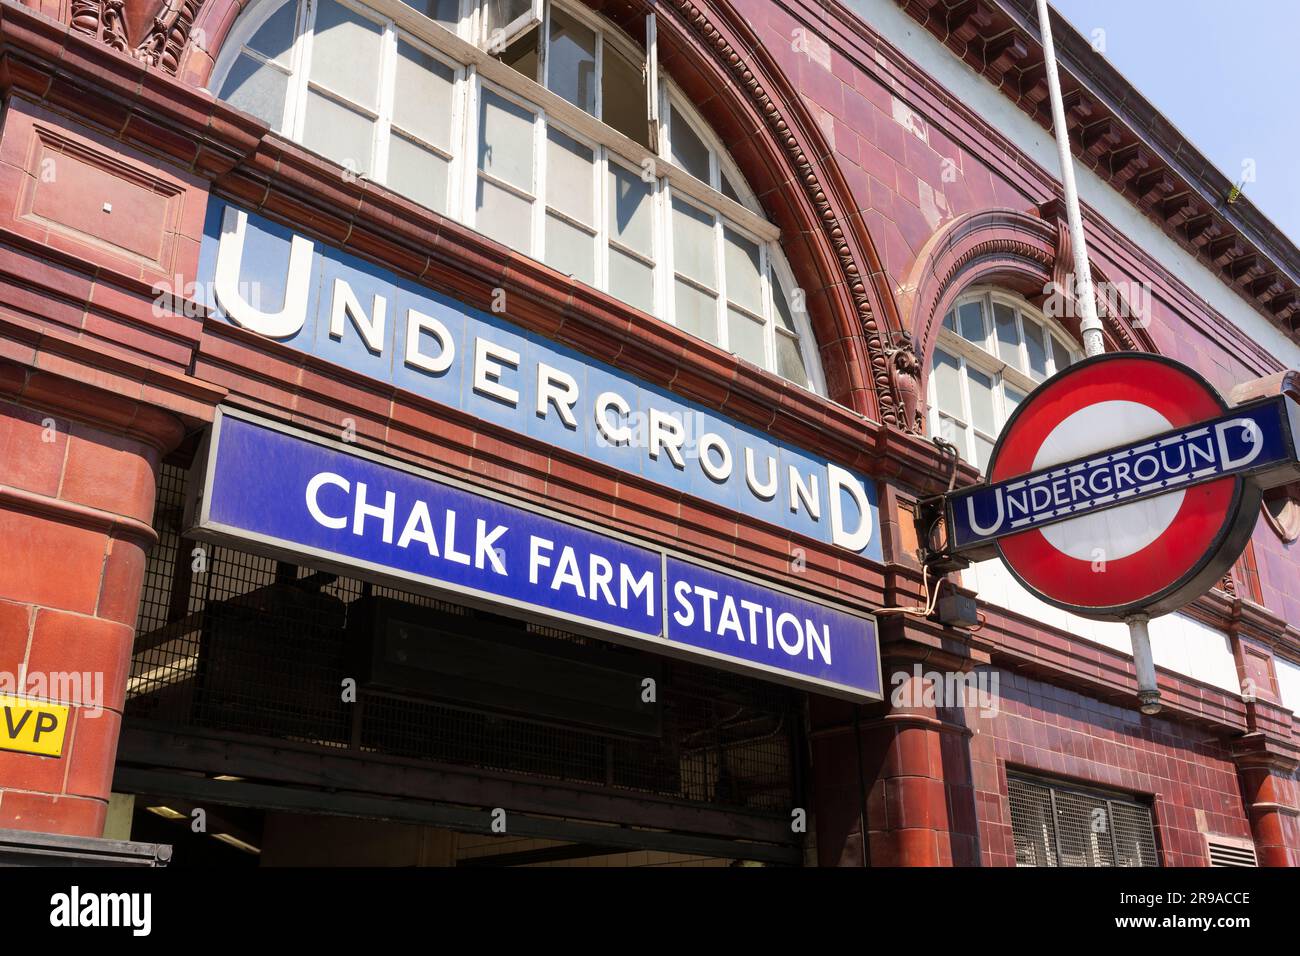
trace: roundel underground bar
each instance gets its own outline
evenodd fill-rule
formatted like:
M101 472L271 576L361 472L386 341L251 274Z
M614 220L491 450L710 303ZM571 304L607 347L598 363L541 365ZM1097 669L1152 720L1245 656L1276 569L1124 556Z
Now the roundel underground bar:
M1054 21L1103 351L1148 357L1193 383L1202 406L1171 409L1086 349L1064 196L1050 147L1042 48L1029 3L760 0L84 0L6 3L0 12L0 774L0 858L186 865L634 865L1077 866L1292 865L1300 860L1294 712L1300 705L1300 482L1295 469L1300 253L1248 203L1215 202L1219 175L1176 135L1140 97L1102 100L1091 89L1132 89L1065 21ZM1047 420L1069 406L1092 430Z

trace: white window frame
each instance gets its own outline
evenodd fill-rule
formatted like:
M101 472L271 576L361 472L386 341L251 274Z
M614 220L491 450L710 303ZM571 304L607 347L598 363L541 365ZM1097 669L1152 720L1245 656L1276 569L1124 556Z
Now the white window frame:
M332 0L380 28L379 46L380 54L379 75L376 79L376 105L372 108L351 101L338 92L310 79L314 26L319 7L318 0L300 4L301 29L295 45L297 64L290 94L286 95L287 124L292 124L291 138L298 142L303 140L309 92L315 92L350 111L369 116L374 123L371 142L371 154L364 174L358 173L359 177L383 182L375 177L377 170L386 169L387 147L386 139L387 119L391 116L392 76L395 47L392 22L364 4L343 0ZM291 111L287 102L291 100L293 104Z
M934 348L957 359L962 406L959 417L955 410L943 409L943 416L953 419L965 428L965 447L958 448L964 460L977 466L975 435L996 443L997 433L990 435L974 425L968 369L972 367L993 380L993 410L997 432L1001 431L1015 406L1007 400L1006 389L1011 388L1025 397L1042 383L1029 373L1028 353L1023 323L1029 321L1037 324L1044 333L1046 381L1056 373L1053 339L1069 354L1072 364L1080 360L1082 353L1065 330L1021 298L990 287L976 287L959 296L942 319ZM993 303L1010 306L1015 312L1021 368L1007 363L998 350ZM985 331L983 343L974 342L942 323L949 313L954 316L954 325L960 329L959 308L974 301L980 303ZM933 354L927 372L928 423L931 435L942 437Z
M447 214L470 226L475 225L475 194L480 177L531 202L530 247L524 253L545 262L547 129L551 126L593 150L596 249L593 276L596 287L608 292L611 247L653 267L654 313L659 318L676 325L671 210L674 196L713 217L717 274L717 344L727 349L729 336L725 231L730 228L760 248L764 367L777 375L777 318L771 283L780 281L797 329L808 389L826 393L818 349L789 268L778 246L779 229L764 217L759 202L716 136L681 93L658 71L655 15L647 14L647 51L595 12L571 0L533 0L530 10L540 31L538 76L547 78L552 6L557 4L570 16L596 32L595 115L524 75L471 42L481 29L481 0L461 0L459 25L454 31L399 0L335 0L382 27L380 90L368 177L381 184L387 180L397 57L399 39L409 43L455 71L451 151L403 131L403 135L449 161ZM533 114L533 174L531 195L478 169L480 100L485 88ZM645 65L650 115L650 139L659 151L649 150L600 121L605 109L603 84L604 50L612 48ZM609 231L608 181L611 161L650 183L653 261L610 238ZM317 0L287 0L299 3L281 128L288 137L301 142ZM668 138L672 105L710 150L710 178L704 183L671 162ZM279 7L277 0L263 0L263 10L241 19L213 71L212 85L219 90L248 40ZM310 86L356 110L360 107L315 83ZM740 202L720 192L725 175ZM737 306L757 320L754 310Z
M477 216L476 199L478 180L482 178L502 189L530 202L530 229L531 249L521 251L534 258L544 259L544 219L538 209L545 205L546 131L546 118L543 110L511 90L475 75L472 79L472 114L468 126L469 140L475 146L471 170L467 168L466 191L463 197L464 220L467 225L476 227ZM480 169L478 165L478 147L480 143L479 121L481 114L482 93L486 90L532 114L532 128L533 148L531 186L530 192Z
M776 336L784 333L778 330L775 300L770 291L770 283L773 278L780 284L796 328L797 341L809 389L819 394L826 395L826 384L819 354L812 355L818 348L806 307L798 307L790 294L799 287L794 279L793 272L784 256L777 248L776 254L768 254L768 269L766 279L769 283L769 293L766 297L771 311L769 327L771 370L777 374ZM772 248L764 244L765 251Z
M706 184L712 190L726 198L722 191L722 179L724 175L735 189L745 210L761 215L761 206L736 165L709 126L694 107L669 80L660 84L662 101L660 138L664 146L662 155L666 161L671 162L671 117L674 110L679 113L709 150L710 178Z
M469 0L471 31L476 46L485 51L502 52L515 41L534 28L546 26L543 14L545 0L531 0L528 9L500 29L500 35L493 44L493 37L488 35L484 12L484 4L475 0ZM462 0L462 31L465 20L465 0Z
M592 153L592 193L593 224L582 223L563 211L550 206L545 193L549 183L548 177L542 179L542 215L541 234L543 262L545 254L545 218L552 214L573 227L592 234L594 244L592 270L594 288L605 289L606 283L607 253L603 252L607 234L606 198L604 194L606 153L604 147L559 123L551 123L543 114L543 148L549 151L549 133L552 127L559 133L590 149ZM542 157L544 171L546 157Z
M395 72L399 54L399 45L405 42L453 71L452 108L449 134L450 149L432 143L415 134L395 125L392 120L393 111L390 104L383 138L385 155L382 182L386 184L389 176L388 151L395 127L401 137L416 143L448 162L447 203L447 214L454 218L462 218L462 192L460 179L464 172L467 143L465 124L467 70L420 37L395 26L391 58L393 76L387 81L395 87Z
M602 289L607 289L608 278L611 274L611 250L616 250L648 266L651 270L653 305L652 315L663 316L667 310L662 285L666 269L667 247L662 232L663 193L666 187L662 179L656 178L647 183L651 224L651 259L647 260L645 254L626 245L614 237L609 227L611 211L609 199L610 165L616 166L635 177L641 179L639 170L622 157L602 148L600 168L600 249Z
M685 196L676 196L670 185L663 190L662 207L666 222L667 250L665 274L666 284L662 315L666 322L675 326L679 325L676 307L675 284L679 280L715 298L715 342L720 348L727 349L726 328L723 318L725 311L725 265L722 258L725 252L723 244L720 217L716 211ZM694 278L678 272L675 259L675 241L671 238L673 234L673 201L679 201L696 211L712 218L714 273L715 287L711 287Z

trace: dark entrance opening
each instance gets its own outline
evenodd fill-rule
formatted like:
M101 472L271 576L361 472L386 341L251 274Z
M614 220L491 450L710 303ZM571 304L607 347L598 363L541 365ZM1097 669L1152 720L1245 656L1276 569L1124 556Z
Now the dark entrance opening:
M331 840L399 845L394 861L488 865L550 863L656 853L655 861L707 860L799 864L804 834L791 827L792 811L809 805L803 795L806 697L789 688L410 593L179 537L186 472L170 463L161 470L155 525L161 540L149 557L114 791L138 795L132 825L154 834L158 825L190 826L195 808L233 822L220 859L239 864L225 849L273 862L272 846L306 849ZM175 865L183 865L189 836L177 841ZM428 850L413 860L407 852L413 840Z

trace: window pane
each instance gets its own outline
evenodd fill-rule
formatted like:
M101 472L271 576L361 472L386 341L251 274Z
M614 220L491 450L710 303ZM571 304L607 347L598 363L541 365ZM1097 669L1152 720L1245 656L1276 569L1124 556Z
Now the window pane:
M638 174L627 170L616 164L609 163L609 186L610 236L630 248L648 257L653 257L653 243L652 238L653 216L651 197L652 185L643 181Z
M743 203L737 191L725 173L720 173L720 192L734 201L743 205Z
M775 308L775 313L778 323L778 328L782 328L798 337L799 331L782 285L773 271L771 285Z
M944 316L943 325L947 328L955 332L956 330L955 312L950 311Z
M674 199L672 203L673 217L673 262L675 270L711 287L716 287L716 257L713 216L679 200Z
M451 141L451 114L454 83L454 73L452 69L409 43L399 41L396 71L396 94L393 104L393 122L404 130L432 144L450 151Z
M997 430L995 422L993 390L993 381L991 377L967 365L967 375L970 397L970 404L972 423L976 428L988 434L996 434Z
M479 121L480 127L479 168L528 192L533 193L533 113L484 88L481 96Z
M1003 361L1016 368L1023 370L1020 348L1020 339L1015 319L1015 310L1004 304L996 302L993 305L998 345L998 354Z
M939 415L939 437L953 444L957 449L959 454L965 459L969 459L969 452L967 442L967 428L947 416Z
M759 246L730 229L725 229L725 267L726 291L729 300L759 314L763 312Z
M547 128L548 145L546 173L546 192L548 204L585 224L596 226L594 207L594 154L591 149L552 127Z
M936 348L932 367L935 380L937 401L940 409L964 418L958 359Z
M776 337L776 347L777 371L785 378L800 385L807 387L808 381L800 346L797 338L785 334L778 330Z
M552 215L548 215L546 222L546 236L545 259L548 264L590 285L595 285L594 257L595 253L595 237Z
M630 61L609 43L603 45L602 84L602 121L644 147L649 147L649 123L647 113L645 79L641 65Z
M685 331L716 344L718 340L716 302L715 298L680 280L675 281L675 313L676 325Z
M643 263L615 249L611 249L609 261L609 293L649 313L654 313L654 291L653 270Z
M479 178L476 202L476 228L485 234L513 248L526 252L531 252L531 203L499 187Z
M278 8L254 34L245 45L274 61L288 67L295 33L298 6L297 2L287 2Z
M595 32L552 5L547 70L547 88L594 116L596 107L596 62L595 58L596 38Z
M960 334L968 340L983 345L986 338L982 306L979 301L965 303L958 308L958 321Z
M1040 379L1046 376L1046 354L1042 327L1026 317L1022 317L1022 322L1029 365L1029 371L1032 377Z
M975 455L975 463L981 472L987 471L994 443L977 434L974 435Z
M1008 418L1021 403L1026 396L1018 390L1004 385L1005 413Z
M1062 371L1071 364L1071 357L1069 352L1054 335L1051 338L1052 354L1056 372Z
M312 44L310 78L357 104L372 109L376 109L380 51L381 27L334 0L319 0Z
M282 121L288 76L273 67L261 63L246 55L240 54L227 77L219 96L231 105L247 112L267 123L274 128L278 128Z
M369 174L374 121L314 91L309 90L304 129L303 145L343 165L357 174Z
M706 183L710 183L709 149L677 109L674 105L671 110L670 142L673 162L692 175Z
M401 0L407 5L429 18L446 26L454 32L457 28L460 16L460 0Z
M735 309L728 309L728 341L730 350L737 355L761 367L767 368L764 341L764 324Z
M530 29L514 39L498 55L499 60L530 80L539 81L540 54L539 49L542 35L540 29ZM497 55L498 48L497 44L490 44L487 49Z
M399 135L393 135L390 141L387 185L424 206L445 214L447 207L448 162L437 154Z

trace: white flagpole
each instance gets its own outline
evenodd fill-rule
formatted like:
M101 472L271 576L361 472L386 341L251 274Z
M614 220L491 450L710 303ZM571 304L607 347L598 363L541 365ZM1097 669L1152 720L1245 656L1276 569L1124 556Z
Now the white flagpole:
M1050 25L1047 0L1037 0L1046 73L1052 110L1054 131L1057 144L1073 256L1074 276L1074 297L1081 311L1081 330L1085 353L1089 356L1100 354L1105 350L1101 324L1097 317L1085 237L1082 224L1067 127Z
M1097 316L1085 236L1082 224L1068 133L1052 37L1047 0L1036 0L1049 93L1073 256L1074 282L1074 298L1081 312L1081 333L1086 356L1101 355L1105 350L1102 325ZM1159 714L1161 707L1146 615L1134 615L1128 621L1137 679L1140 708L1143 714Z

